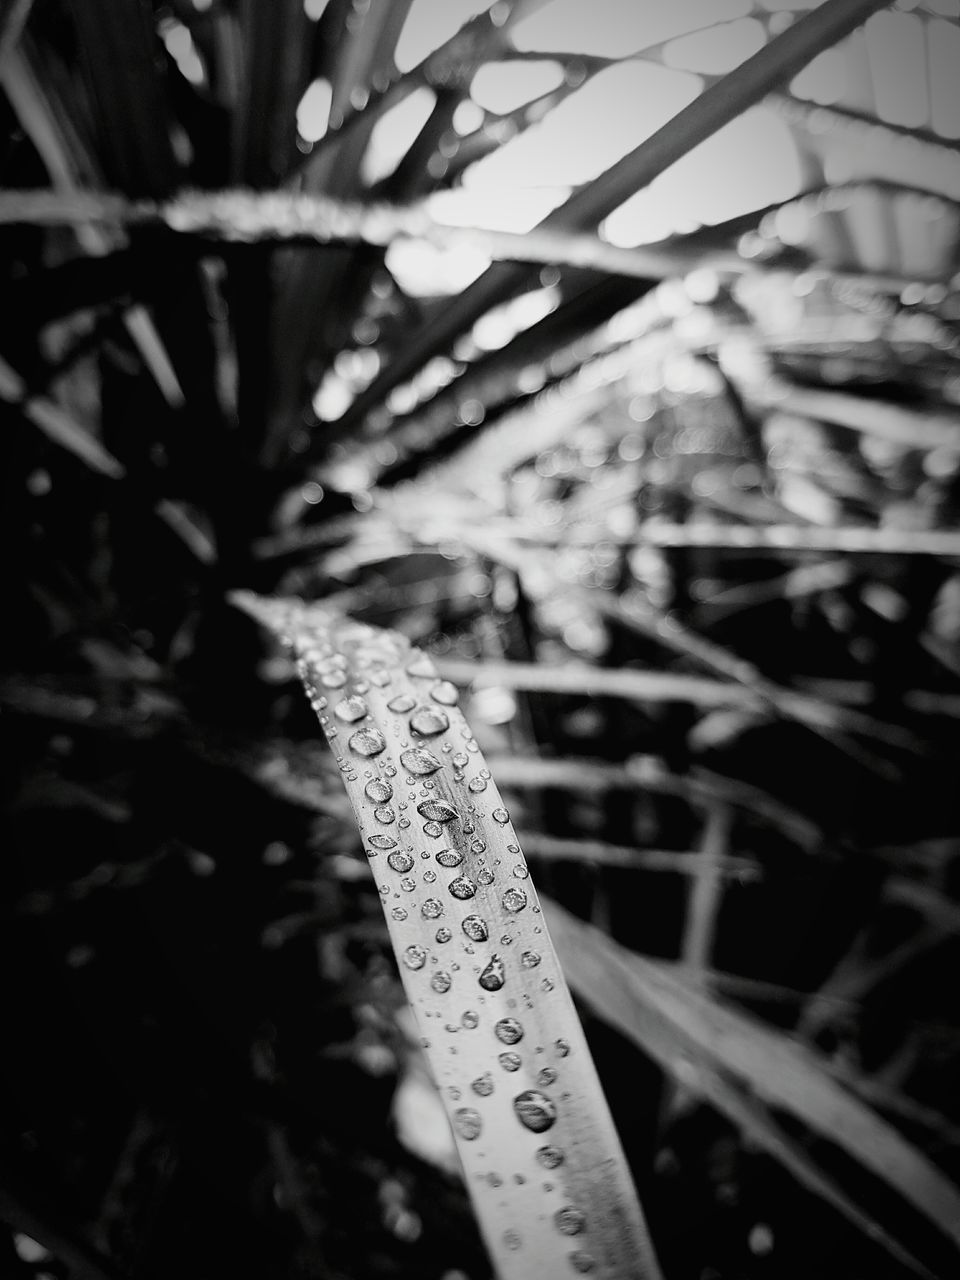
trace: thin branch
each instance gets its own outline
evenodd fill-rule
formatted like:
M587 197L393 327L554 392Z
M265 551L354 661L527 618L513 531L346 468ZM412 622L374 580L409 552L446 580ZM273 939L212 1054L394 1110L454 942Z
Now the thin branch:
M498 260L590 269L626 277L657 280L684 273L702 262L685 252L618 248L591 234L545 229L521 233L455 226L436 221L422 205L400 206L342 201L327 196L237 189L217 192L187 191L168 201L130 200L113 193L62 194L45 191L8 191L0 194L0 224L22 223L39 226L108 224L164 227L175 232L231 242L309 241L321 244L366 244L384 247L403 239L426 243L441 251L468 250ZM740 272L748 266L733 253L711 257L713 267Z

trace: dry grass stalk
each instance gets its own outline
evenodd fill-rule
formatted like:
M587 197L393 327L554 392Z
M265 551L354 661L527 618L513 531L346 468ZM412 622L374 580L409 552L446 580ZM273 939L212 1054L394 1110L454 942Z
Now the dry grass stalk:
M388 929L408 998L417 1016L427 1056L451 1121L478 1220L500 1280L548 1280L579 1272L610 1280L646 1280L659 1275L628 1169L512 824L457 704L457 689L440 678L431 660L398 634L344 620L320 608L238 594L234 600L293 647L303 681L338 762L380 890Z

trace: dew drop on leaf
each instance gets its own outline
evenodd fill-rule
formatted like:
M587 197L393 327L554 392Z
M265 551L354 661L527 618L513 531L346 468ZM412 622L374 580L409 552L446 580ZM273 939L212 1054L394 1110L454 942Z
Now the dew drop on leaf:
M525 864L518 864L513 867L513 876L518 879L525 879L529 877L529 871Z
M499 807L492 811L491 816L495 822L502 825L507 823L509 820L509 813L505 808Z
M417 805L417 812L424 818L437 823L448 823L460 817L456 808L444 801L436 799L429 799Z
M437 771L442 767L440 762L433 753L425 748L412 748L401 752L400 759L402 765L411 775L420 776L427 776Z
M522 1248L523 1241L519 1232L514 1229L508 1229L503 1235L503 1242L506 1248L511 1251L517 1251Z
M465 876L460 876L449 884L448 888L451 895L460 900L466 900L476 895L476 885L472 880Z
M410 729L416 735L422 737L432 737L446 732L450 727L449 716L441 709L436 707L422 706L414 711L409 720Z
M416 881L409 877L406 877L401 880L400 885L401 889L405 892L413 892L416 888Z
M369 800L377 804L384 804L392 798L393 794L393 789L391 785L379 779L372 779L366 785L364 789L364 793Z
M487 788L487 784L486 780L475 776L468 784L468 790L475 794L484 792Z
M386 742L384 736L378 729L370 727L364 727L352 734L348 741L349 748L357 754L366 757L371 757L381 753L386 749Z
M427 954L426 949L418 945L410 945L405 950L403 954L403 962L410 970L418 970L423 968L426 962Z
M514 1111L521 1123L532 1132L539 1133L544 1132L553 1126L557 1118L557 1107L548 1096L538 1090L526 1090L516 1096L513 1101Z
M380 850L384 850L396 848L397 844L397 840L389 836L380 834L376 834L368 837L368 843L374 848Z
M522 1064L520 1056L512 1052L504 1052L499 1055L498 1060L502 1068L511 1073L519 1070Z
M436 702L446 706L455 706L459 701L459 693L455 685L448 681L440 681L431 689L430 694L431 698Z
M334 713L342 722L351 723L361 719L368 714L368 708L364 699L358 696L352 696L344 699L334 707Z
M504 893L502 897L502 903L505 909L510 912L516 913L524 909L527 904L527 895L523 890L516 887L510 887Z
M556 1069L548 1066L541 1069L537 1076L537 1084L542 1087L549 1087L557 1081L558 1074Z
M560 1166L564 1161L564 1154L561 1148L553 1145L547 1145L538 1149L536 1153L536 1158L539 1164L545 1169L552 1170Z
M393 809L389 807L379 807L374 810L374 818L380 823L384 825L392 824L395 820L396 815Z
M482 868L477 875L477 881L479 885L486 887L493 883L495 878L494 873L487 868Z
M562 1039L555 1040L555 1051L559 1057L564 1058L568 1056L570 1052L570 1046L566 1041Z
M464 1027L468 1029L475 1029L479 1023L479 1016L475 1011L469 1010L464 1012L461 1018L461 1022Z
M574 1270L582 1274L586 1274L595 1270L595 1258L590 1254L583 1251L577 1251L569 1255L569 1260Z
M387 703L388 709L396 713L405 713L411 710L416 704L416 700L412 695L406 694L399 694L393 698Z
M525 969L532 969L538 966L541 962L541 954L533 950L529 950L522 953L521 958L521 966Z
M456 1133L463 1139L469 1141L477 1139L482 1131L482 1119L478 1111L471 1108L459 1108L454 1112L453 1123Z
M452 979L450 974L445 971L438 971L432 975L430 984L432 989L437 992L442 994L448 992L452 985Z
M493 992L501 989L505 983L505 971L503 962L498 955L494 955L483 970L478 979L479 984L483 989Z
M443 907L440 901L434 898L428 898L423 903L421 907L421 915L427 919L435 919L439 917L443 914Z
M476 1094L482 1097L490 1096L494 1091L494 1082L491 1073L487 1072L472 1081L471 1087Z
M452 757L452 762L455 767L459 769L465 768L468 763L468 756L462 752L457 752Z
M407 911L401 907L394 907L391 912L392 918L397 921L403 921L407 919Z
M436 858L437 862L442 866L446 868L454 868L461 865L463 861L463 856L459 851L448 849L437 851Z
M558 1210L554 1215L554 1222L558 1230L565 1235L578 1235L585 1229L586 1223L585 1215L571 1205L567 1205Z
M478 942L486 941L489 936L489 932L486 922L480 917L476 915L470 915L464 919L461 926L464 933L471 941Z
M442 827L438 822L426 822L423 829L426 836L433 838L439 838L442 834Z
M508 1045L517 1044L523 1037L523 1027L517 1019L510 1017L499 1020L495 1025L495 1034L500 1041Z
M435 939L437 943L442 944L449 942L452 937L452 932L447 926L442 926L436 930Z

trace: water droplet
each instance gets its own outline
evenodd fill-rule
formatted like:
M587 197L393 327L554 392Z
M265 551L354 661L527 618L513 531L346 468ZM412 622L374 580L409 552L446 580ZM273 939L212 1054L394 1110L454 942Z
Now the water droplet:
M525 879L529 877L529 871L525 864L518 864L513 867L513 876L518 879Z
M570 1204L558 1210L554 1215L554 1222L557 1228L562 1234L571 1236L580 1234L586 1228L586 1219L583 1213Z
M513 1073L520 1069L522 1062L520 1056L512 1052L504 1052L499 1055L498 1060L502 1068L507 1071Z
M410 820L405 817L401 817L398 822L398 826L402 829L408 829L410 825Z
M492 811L491 816L495 822L502 825L507 823L509 820L509 813L505 808L499 807Z
M435 919L441 916L443 912L443 907L440 901L434 898L428 898L423 903L421 907L421 915L427 919Z
M592 1255L584 1251L577 1251L569 1255L569 1260L574 1269L581 1274L586 1274L594 1270L595 1266L595 1260Z
M549 1087L555 1083L559 1074L556 1069L548 1066L541 1069L537 1077L537 1084L544 1088Z
M405 713L411 710L416 704L416 700L411 694L399 694L393 698L387 703L388 709L396 713Z
M447 731L450 727L449 717L442 709L428 706L421 706L410 716L409 725L412 732L421 737L434 737Z
M391 764L384 765L383 771L387 777L395 777L397 772L396 767Z
M505 983L505 977L504 964L498 955L494 954L480 975L478 980L479 984L483 989L493 992L501 989Z
M552 1127L557 1118L557 1107L548 1096L538 1090L527 1090L514 1097L513 1104L515 1113L522 1124L531 1131L537 1133L543 1132Z
M480 917L476 915L468 915L462 922L461 926L464 933L471 941L478 942L482 942L487 940L489 936L488 928L486 922Z
M464 1012L461 1018L462 1026L468 1029L475 1029L479 1023L479 1016L475 1011L469 1010Z
M418 677L436 677L438 673L432 659L421 650L414 650L412 657L405 669L407 674Z
M368 714L368 708L364 699L358 696L352 696L344 699L334 707L334 713L342 722L351 723L361 719Z
M395 813L393 809L389 807L379 807L374 810L374 818L380 823L384 825L392 824L395 820Z
M503 1242L506 1248L511 1251L518 1251L522 1246L523 1242L520 1233L514 1229L509 1229L503 1233Z
M471 1082L471 1087L474 1092L480 1096L485 1097L491 1095L494 1091L494 1082L492 1077L488 1071Z
M521 958L521 966L525 969L532 969L538 966L541 962L541 954L533 950L529 950L522 953Z
M357 754L366 757L371 757L382 753L386 748L386 742L384 736L378 729L370 727L364 727L352 734L348 741L349 748Z
M423 802L417 806L417 812L423 817L433 822L442 823L448 823L460 817L459 813L453 806L444 801L436 799L430 799Z
M515 855L520 853L520 849L518 845L514 844L507 844L507 851Z
M472 835L475 831L475 823L469 818L463 825L462 830L465 835Z
M500 1020L495 1024L495 1034L500 1041L508 1045L514 1045L523 1038L523 1027L516 1018L507 1017Z
M331 689L335 688L339 688L346 684L347 678L343 671L338 669L334 669L321 675L320 680L323 686Z
M471 851L476 855L483 854L486 850L487 846L485 841L479 838L477 838L471 842Z
M460 1088L456 1086L450 1086L447 1091L448 1095L452 1100L456 1101L460 1099L462 1095ZM445 1029L449 1030L452 1029L448 1027Z
M454 868L461 865L463 861L463 856L459 851L448 849L437 851L436 858L437 862L442 866L446 868Z
M487 788L487 784L486 780L475 776L468 784L468 790L473 793L483 793Z
M553 1145L547 1145L538 1149L536 1153L536 1158L539 1164L546 1169L552 1170L560 1166L564 1161L564 1153L561 1148Z
M432 975L430 984L432 989L437 992L442 994L448 992L452 985L452 979L450 974L445 971L438 971Z
M502 897L502 904L505 909L513 913L517 913L525 908L527 904L527 895L523 890L515 887L510 887L504 893Z
M395 850L388 855L387 860L389 866L395 871L402 873L409 872L414 864L413 858L407 853L399 850Z
M479 1137L482 1130L482 1119L478 1111L471 1108L459 1108L454 1112L453 1123L456 1132L463 1140L472 1141Z
M442 828L440 824L436 822L428 822L424 824L424 834L432 838L439 838L442 834Z
M431 884L435 883L437 878L436 873L431 869L424 871L423 878L425 882Z
M393 789L391 785L379 779L372 779L366 785L364 789L365 794L368 799L377 804L383 804L389 801L393 795Z
M488 886L494 882L495 878L494 874L487 868L482 868L477 875L477 880L480 885L485 887Z
M465 768L468 763L468 756L462 752L457 752L452 757L452 762L455 767L459 769Z
M406 877L401 880L400 885L401 889L405 892L413 892L416 888L416 881L409 877Z
M430 694L431 698L436 702L446 706L455 706L459 701L459 694L457 688L450 681L440 681L431 689Z
M394 849L397 845L397 840L389 836L380 834L376 834L368 837L368 843L374 848L380 850Z
M555 1041L555 1049L558 1056L564 1058L568 1056L570 1052L570 1046L565 1040L559 1039Z
M414 748L401 752L400 759L402 766L411 774L417 776L424 776L434 773L442 767L440 762L433 753L425 748Z
M442 944L449 942L452 937L452 932L447 926L442 926L436 930L435 939L437 943Z
M427 951L422 947L418 945L410 945L405 950L403 954L403 962L410 970L419 970L425 966L427 955Z
M392 918L397 921L403 921L407 919L407 911L401 907L394 907L391 912Z
M465 900L473 897L476 892L476 885L472 880L465 876L460 876L449 884L448 888L451 895L460 900Z
M547 993L554 991L554 984L552 980L548 978L544 978L540 984L541 990Z

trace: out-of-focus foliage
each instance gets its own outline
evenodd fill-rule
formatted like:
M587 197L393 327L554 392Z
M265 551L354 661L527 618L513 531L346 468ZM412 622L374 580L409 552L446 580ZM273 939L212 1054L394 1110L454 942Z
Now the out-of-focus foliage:
M163 201L185 188L306 191L341 200L424 204L433 219L516 234L543 219L649 253L650 279L569 264L494 263L475 244L444 255L427 243L245 243L100 220L0 227L3 524L4 962L0 1271L24 1277L486 1277L489 1272L404 1006L377 899L336 774L288 664L225 599L232 587L325 599L427 646L463 692L468 716L551 896L592 927L577 954L588 1033L669 1280L953 1276L958 1262L948 1196L960 1173L957 793L960 627L957 5L943 0L881 11L605 216L584 226L563 212L582 197L603 206L606 173L705 89L742 93L741 60L795 28L806 5L600 2L507 5L226 0L20 0L0 14L2 187ZM607 942L610 971L667 974L670 1018L595 981ZM801 1098L757 1087L765 1062L803 1063L817 1087ZM936 1196L904 1195L904 1170L922 1170ZM876 1117L853 1143L835 1115Z

